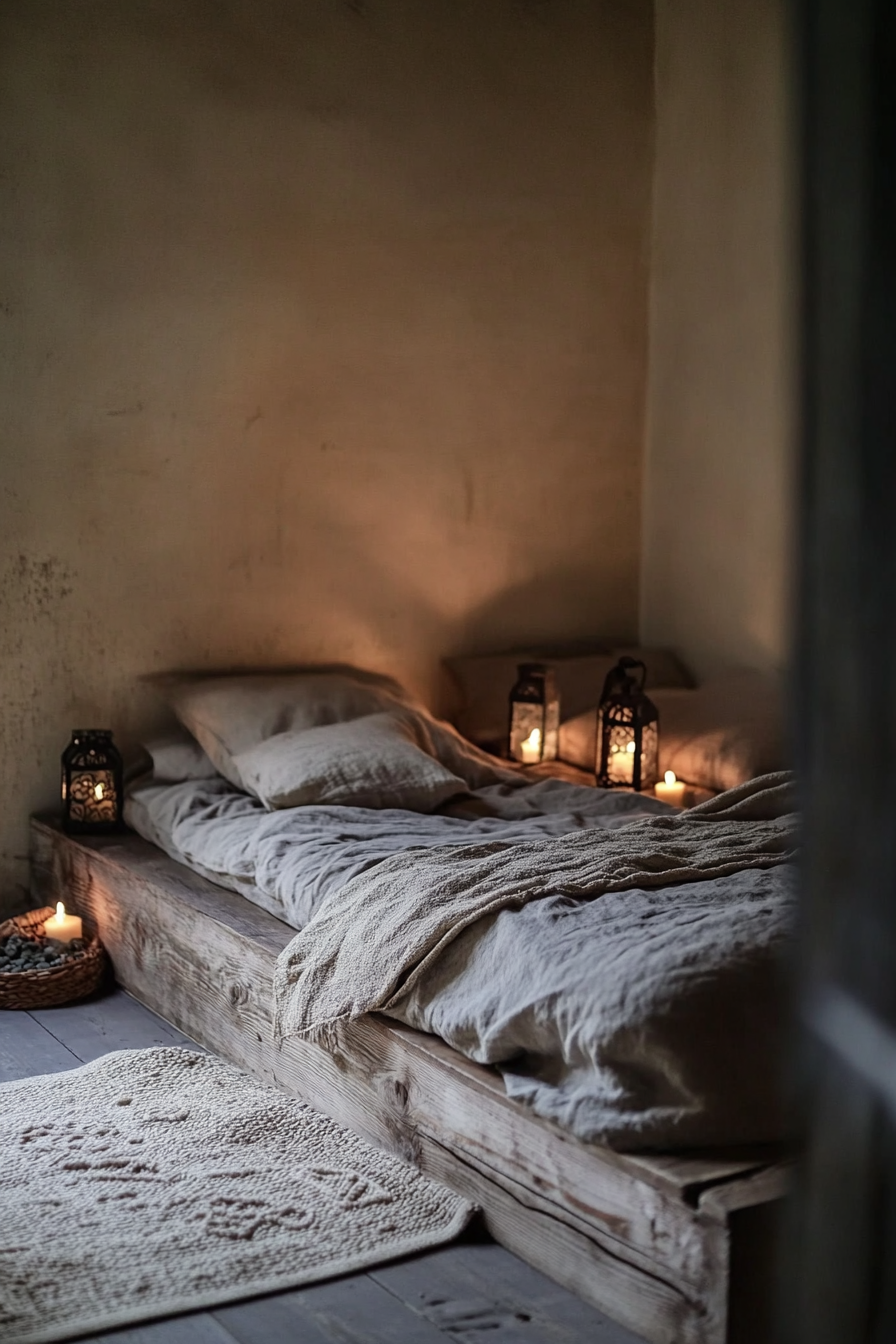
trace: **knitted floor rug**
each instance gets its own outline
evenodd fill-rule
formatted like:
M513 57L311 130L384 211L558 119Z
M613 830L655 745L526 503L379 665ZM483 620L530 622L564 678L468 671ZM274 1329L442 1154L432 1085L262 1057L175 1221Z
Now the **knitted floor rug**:
M291 1287L353 1271L450 1240L463 1228L472 1210L466 1201L297 1101L258 1085L219 1060L178 1048L118 1051L75 1070L0 1085L0 1336L4 1344L36 1344Z

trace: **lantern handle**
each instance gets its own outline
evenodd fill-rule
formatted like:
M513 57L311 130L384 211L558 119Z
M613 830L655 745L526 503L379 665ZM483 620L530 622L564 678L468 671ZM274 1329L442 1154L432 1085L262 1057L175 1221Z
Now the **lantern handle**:
M600 704L604 703L610 698L621 695L642 694L646 683L647 670L645 662L625 654L607 674L601 695ZM640 680L636 679L633 669L640 669Z

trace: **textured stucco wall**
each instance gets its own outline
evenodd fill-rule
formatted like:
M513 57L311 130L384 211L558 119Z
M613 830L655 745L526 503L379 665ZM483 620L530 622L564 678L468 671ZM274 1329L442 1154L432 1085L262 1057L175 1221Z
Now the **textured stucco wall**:
M652 14L646 0L136 0L7 0L0 8L0 126L4 207L0 237L0 452L0 903L22 900L27 813L56 799L58 756L72 726L111 725L126 746L158 719L159 709L136 678L154 669L346 658L394 672L434 696L440 655L537 639L636 633L652 139Z
M786 662L791 535L793 239L790 226L792 178L784 0L656 0L656 148L647 448L645 463L641 632L646 641L673 645L702 673L726 663L768 669Z

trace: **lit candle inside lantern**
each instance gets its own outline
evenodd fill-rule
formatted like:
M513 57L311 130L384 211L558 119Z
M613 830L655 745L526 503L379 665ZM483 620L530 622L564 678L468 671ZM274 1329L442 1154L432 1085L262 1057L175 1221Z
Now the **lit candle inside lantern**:
M655 796L665 802L680 807L684 806L685 783L677 780L674 771L666 770L664 777L664 782L658 782L655 786Z
M97 783L94 788L94 796L97 801L101 801L104 796L104 785L101 783Z
M625 745L615 744L610 748L609 774L612 781L618 785L631 785L633 780L634 766L634 755L636 748L635 740L630 740Z
M535 727L526 738L520 745L523 763L530 764L538 763L541 759L542 752L541 741L541 731Z
M63 902L57 902L56 913L45 921L44 932L47 937L63 943L68 943L75 939L82 939L82 918L66 913Z

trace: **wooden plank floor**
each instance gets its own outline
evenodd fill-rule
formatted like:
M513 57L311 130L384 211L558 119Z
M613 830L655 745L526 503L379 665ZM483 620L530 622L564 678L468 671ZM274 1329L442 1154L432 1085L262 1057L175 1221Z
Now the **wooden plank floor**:
M495 1344L641 1344L639 1339L474 1230L462 1242L369 1271L300 1289L92 1337L107 1344L450 1344L478 1344L485 1336ZM169 1045L199 1047L121 990L112 993L80 1005L30 1012L0 1012L0 1081L65 1070L117 1049Z

